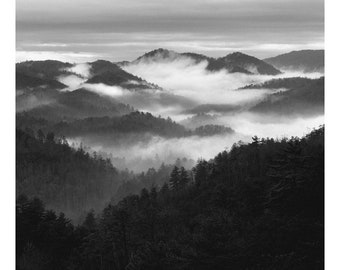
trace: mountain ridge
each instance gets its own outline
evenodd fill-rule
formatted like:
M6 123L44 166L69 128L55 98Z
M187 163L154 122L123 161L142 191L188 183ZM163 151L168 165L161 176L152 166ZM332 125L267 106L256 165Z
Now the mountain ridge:
M293 51L268 58L262 60L266 62L281 69L292 70L300 70L304 72L324 72L324 50L299 50L297 51Z
M281 72L269 64L264 62L256 57L251 56L238 52L229 54L223 57L215 58L211 57L201 54L189 52L180 53L170 50L159 48L160 49L153 50L146 53L134 60L128 63L124 62L123 66L126 65L133 64L159 62L169 62L183 59L185 58L190 59L196 64L206 61L207 65L206 69L209 71L219 71L224 69L231 73L236 73L236 72L248 74L255 74L276 75L281 73ZM247 67L252 66L256 67L252 71ZM237 60L234 56L235 55L239 56Z

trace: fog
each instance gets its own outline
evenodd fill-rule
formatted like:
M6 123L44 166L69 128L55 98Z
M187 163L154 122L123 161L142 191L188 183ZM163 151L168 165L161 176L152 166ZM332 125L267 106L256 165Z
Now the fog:
M206 137L193 136L181 138L172 138L168 139L157 136L134 136L133 139L126 136L125 140L105 140L89 136L83 137L69 138L70 142L79 145L81 142L93 151L104 154L104 157L109 157L112 161L114 166L123 170L127 168L136 172L144 171L151 167L158 168L162 162L169 164L174 164L177 158L185 158L196 161L201 158L210 159L214 157L220 152L224 150L230 150L233 144L241 141L245 143L250 142L252 136L256 135L262 138L272 138L276 139L289 138L292 136L303 136L310 132L314 127L318 127L324 123L324 116L307 119L299 118L295 119L281 118L278 123L278 119L269 119L261 120L260 116L245 113L238 115L221 117L218 122L223 125L227 123L237 131L235 134L229 134Z
M278 91L283 91L287 89L259 89L239 90L237 89L249 84L258 84L274 78L299 77L317 78L322 77L323 73L304 73L297 71L288 71L282 74L274 76L260 75L251 75L236 73L229 73L225 70L210 72L206 70L207 62L196 63L187 57L177 58L172 57L170 61L138 61L123 67L123 69L163 88L163 90L155 89L126 89L122 86L110 86L103 84L89 84L84 82L88 77L90 68L89 64L78 64L68 70L79 74L61 77L58 79L69 87L65 91L70 91L82 87L104 96L109 96L122 103L128 104L141 111L150 112L156 116L169 117L190 129L207 124L216 124L230 127L235 130L235 134L201 137L193 136L189 137L168 139L148 134L122 137L118 140L113 139L109 140L93 136L70 138L71 142L78 144L82 142L94 151L107 153L115 166L121 169L128 168L137 172L153 167L157 168L162 162L169 163L174 163L177 158L188 158L196 161L200 158L210 159L225 149L229 149L237 141L249 142L254 135L261 137L271 137L277 139L294 136L302 136L324 123L324 115L306 117L249 113L248 108L263 100L267 96Z
M90 70L91 66L87 63L78 63L80 64L76 64L69 68L64 69L65 71L73 73L73 74L66 75L62 75L57 78L59 82L63 83L68 87L62 90L67 91L72 91L77 89L89 78L90 74Z
M273 92L269 90L261 89L257 91L233 91L245 85L259 83L275 78L295 77L300 76L312 78L318 78L323 75L317 72L313 73L305 73L292 71L275 76L261 75L250 75L239 73L228 73L225 69L218 72L210 72L206 70L207 62L203 61L196 65L190 58L182 57L178 59L170 61L139 61L123 67L126 71L143 78L173 92L178 95L190 98L202 104L206 103L229 104L235 104L239 105L244 103L253 102L263 98L267 94Z
M201 137L195 136L180 138L172 138L168 139L157 136L151 136L146 140L137 140L133 143L112 143L108 146L108 142L100 141L93 137L84 137L68 138L69 142L79 146L80 142L89 147L93 151L106 155L111 158L114 166L122 170L126 168L135 172L140 172L152 167L158 168L163 161L166 164L174 164L177 158L186 158L195 162L200 158L208 159L212 158L218 153L226 149L230 149L232 145L240 140L246 141L252 138L241 134L233 134L231 135L223 135L207 137Z
M55 102L52 98L46 97L37 97L36 95L30 94L22 94L16 96L16 112L21 112L33 109L40 106L52 104Z
M74 73L78 75L79 75L84 78L88 78L90 74L90 70L91 66L87 63L78 63L80 64L75 64L75 65L65 70Z
M62 83L67 86L69 87L65 89L63 90L65 91L67 90L70 91L77 89L82 84L86 81L86 79L81 77L77 75L63 75L59 77L58 76L58 81Z

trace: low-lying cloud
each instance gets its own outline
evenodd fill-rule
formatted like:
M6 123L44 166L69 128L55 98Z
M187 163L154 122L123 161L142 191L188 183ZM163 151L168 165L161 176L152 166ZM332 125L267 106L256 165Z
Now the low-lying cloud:
M90 147L93 151L104 152L110 156L114 166L122 170L128 168L136 172L144 171L151 167L158 168L162 162L172 164L179 158L185 158L196 161L201 158L208 159L214 158L218 153L224 150L230 150L233 144L241 141L246 143L251 141L251 137L256 135L262 138L272 138L276 139L289 138L292 136L304 136L314 128L324 124L324 116L307 119L298 118L294 119L283 118L281 119L267 118L263 119L259 116L248 114L242 114L234 116L225 116L219 119L220 123L228 124L238 131L233 134L225 134L206 137L201 137L195 136L179 138L165 138L157 136L142 137L138 140L135 136L132 142L127 135L126 141L103 141L93 137L71 138L71 142L78 144L81 142Z
M244 85L259 83L275 78L283 78L288 77L301 76L302 74L297 72L292 72L281 74L276 76L262 75L250 75L239 73L229 73L225 70L214 72L210 72L206 70L207 62L203 61L197 64L193 62L190 58L183 57L178 59L170 61L156 61L152 62L146 61L140 61L123 67L126 71L141 77L162 87L170 91L175 94L192 99L199 103L204 104L208 103L240 105L255 102L263 98L268 94L272 93L273 90L263 89L244 91L234 91ZM303 74L303 76L313 78L320 77L321 73L314 73L310 74Z
M274 78L300 77L318 78L324 74L318 73L303 73L295 71L290 71L276 76L262 75L250 75L238 73L229 73L225 70L210 72L206 70L207 62L196 63L191 59L183 57L179 59L165 60L154 62L139 61L124 67L126 71L161 86L165 90L151 89L126 89L122 86L109 86L101 83L97 84L89 84L83 81L89 74L89 67L85 65L79 65L73 69L79 76L74 75L59 79L68 86L70 90L82 87L101 95L113 98L120 102L130 105L139 110L150 112L156 116L160 115L165 118L169 116L189 128L194 128L202 124L217 124L231 127L237 133L206 137L164 138L157 136L140 136L127 137L117 141L113 140L108 141L95 137L70 138L74 142L83 142L94 150L110 154L114 165L121 169L128 168L137 172L146 170L150 167L158 167L162 162L169 163L174 163L177 158L186 158L194 160L201 158L207 159L212 158L221 151L232 146L236 142L240 141L249 142L252 136L279 138L294 136L302 136L324 123L324 119L322 115L316 117L276 116L247 112L247 108L257 103L267 96L277 91L282 91L286 89L260 89L236 90L248 84L258 84ZM201 105L208 109L204 119L195 121L190 117L195 117L195 108ZM209 106L214 109L209 112Z

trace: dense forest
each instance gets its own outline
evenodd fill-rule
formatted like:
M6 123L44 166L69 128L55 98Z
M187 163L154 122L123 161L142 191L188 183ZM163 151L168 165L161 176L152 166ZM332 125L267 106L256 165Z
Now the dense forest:
M232 128L219 125L214 125L210 124L200 126L194 129L188 129L172 120L169 117L166 119L154 116L150 113L136 111L122 116L111 117L107 116L101 117L91 117L70 121L49 121L44 118L32 116L32 113L23 113L17 114L17 127L22 129L31 128L36 131L40 129L45 132L51 131L59 135L64 135L69 137L91 135L98 137L100 136L102 140L116 140L120 137L126 138L126 134L144 134L146 133L160 136L168 138L176 137L199 136L210 136L222 134L231 134L235 132Z
M310 117L324 113L324 77L320 77L322 78L310 80L312 79L295 78L291 79L275 80L270 81L264 84L265 88L269 87L276 88L288 88L288 91L281 91L268 96L267 98L251 108L251 111L268 114L281 115L300 115Z
M262 88L275 90L276 89L287 89L292 90L290 89L305 87L318 80L319 79L313 79L302 77L292 77L288 78L284 78L272 79L259 84L253 84L247 85L239 89L262 89Z
M47 209L41 199L18 194L16 207L17 215L17 244L16 248L17 269L114 269L118 270L151 269L280 269L322 269L324 244L324 126L303 137L278 140L254 138L248 145L240 142L227 151L223 151L210 161L199 160L192 170L188 171L178 166L173 167L163 185L156 184L142 190L139 195L131 194L117 202L111 202L101 211L90 211L80 225L73 224L63 215ZM17 167L19 193L28 192L22 187L27 179L24 173L43 172L42 178L47 182L63 169L71 184L63 185L72 189L74 179L90 186L94 193L99 185L88 180L89 166L94 166L91 171L98 173L107 187L93 197L107 195L114 190L112 176L117 173L110 163L100 158L90 157L80 149L73 150L64 143L56 142L52 134L34 136L22 131L17 131ZM52 166L36 161L40 158L47 162L54 157L49 153L60 153L57 161L63 166ZM66 178L59 178L52 182L57 183ZM76 189L69 193L64 194L76 194ZM60 200L70 200L66 196Z
M24 114L37 118L43 118L52 121L69 121L89 117L118 116L135 111L133 107L129 105L123 104L110 97L104 97L100 95L84 89L79 89L72 91L61 92L56 90L36 89L32 92L29 92L21 95L17 95L16 100L16 104L19 115ZM31 103L31 107L27 107L30 105Z
M280 71L270 64L255 57L238 52L232 53L227 55L223 57L215 58L209 57L205 55L194 53L188 52L184 53L180 53L162 48L159 48L152 51L146 53L130 63L135 65L140 63L165 62L172 62L189 60L194 63L197 64L205 62L206 64L205 70L212 72L226 70L230 73L257 74L277 75L281 73ZM124 62L122 66L131 64L128 62Z
M305 72L324 72L324 50L300 50L298 51L290 51L292 52L282 54L277 56L264 59L262 60L278 68L281 68L287 70L301 70Z
M57 210L62 210L70 215L91 208L99 209L104 207L104 202L109 200L118 187L119 181L118 172L112 165L110 160L91 156L81 148L77 149L72 149L64 138L56 138L52 132L45 135L40 129L35 136L32 131L16 130L16 186L17 194L24 194L30 197L35 196L39 197L51 207Z
M116 162L111 156L104 153L98 153L83 145L76 148L69 144L65 137L56 135L52 132L45 133L40 129L36 132L28 128L24 131L19 129L16 132L16 185L17 195L24 194L30 197L37 197L43 200L46 205L55 210L63 212L76 223L82 218L82 214L91 209L102 210L109 201L116 202L128 195L138 193L141 189L164 185L167 180L174 166L183 167L191 167L192 161L185 159L179 159L173 164L162 164L158 169L150 168L145 172L137 173L127 170L119 171L111 164Z

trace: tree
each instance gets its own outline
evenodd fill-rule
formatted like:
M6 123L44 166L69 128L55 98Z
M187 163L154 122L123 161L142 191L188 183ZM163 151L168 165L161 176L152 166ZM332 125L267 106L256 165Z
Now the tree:
M187 172L184 167L181 167L180 172L180 184L179 182L180 188L184 188L188 184L190 179L189 180L189 176Z
M172 190L179 190L180 188L180 183L181 179L180 176L180 172L177 166L174 166L174 167L170 175L170 181L169 179L170 186Z
M94 210L91 210L87 215L83 224L81 225L85 228L90 231L94 231L96 228L97 224L95 216Z
M194 172L195 182L197 186L200 186L207 182L209 174L209 165L207 161L203 160L199 160L195 168L194 167Z

